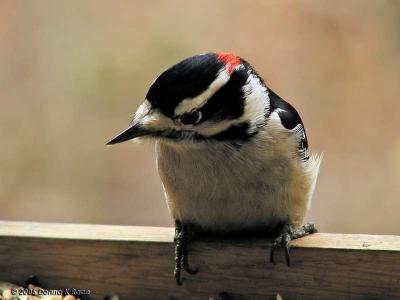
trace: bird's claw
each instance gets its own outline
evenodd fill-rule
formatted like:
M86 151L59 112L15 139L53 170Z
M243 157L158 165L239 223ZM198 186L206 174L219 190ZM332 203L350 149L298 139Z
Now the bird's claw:
M184 280L181 276L181 272L180 271L178 272L174 271L176 272L174 274L177 285L180 286L182 285Z
M197 274L199 269L197 268L193 268L189 266L191 265L186 264L182 264L182 267L188 274L193 275Z
M285 253L286 263L289 267L291 263L290 256L290 241L304 236L309 234L316 233L317 229L313 223L307 223L299 228L294 229L289 225L284 225L278 237L274 241L271 247L270 256L270 262L274 263L274 256L275 250L279 247L284 247Z
M176 221L175 234L174 243L175 241L175 267L174 274L176 282L179 286L183 283L184 279L182 277L181 273L181 269L185 270L188 273L192 275L196 274L198 272L198 268L194 268L190 267L188 260L188 246L192 233L189 226L185 225L178 221Z
M275 250L279 247L284 247L286 260L287 265L290 266L290 245L289 245L291 238L292 234L292 231L289 225L284 225L280 234L274 241L271 247L270 256L270 262L274 264L274 258Z

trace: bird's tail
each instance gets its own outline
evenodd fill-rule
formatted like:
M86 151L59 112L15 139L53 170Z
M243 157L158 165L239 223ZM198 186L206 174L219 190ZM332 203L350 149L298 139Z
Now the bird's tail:
M317 153L312 153L308 161L307 162L307 173L309 174L310 182L310 187L309 192L307 196L308 197L307 208L308 209L310 208L312 200L312 198L315 188L319 172L320 167L323 157L323 153L315 154Z

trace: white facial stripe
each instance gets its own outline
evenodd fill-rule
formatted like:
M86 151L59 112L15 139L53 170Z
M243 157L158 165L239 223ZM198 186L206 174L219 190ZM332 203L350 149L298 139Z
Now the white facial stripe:
M143 118L141 119L140 124L145 128L151 129L153 130L157 130L174 129L179 130L179 127L175 124L173 120L160 113L156 111L154 111Z
M226 120L215 122L206 122L197 126L196 131L205 136L211 136L219 133L227 129L233 125L240 124L246 122L250 123L250 132L254 131L258 126L264 122L265 116L269 110L270 102L268 92L265 86L261 83L259 78L252 74L249 74L249 78L243 88L246 98L244 112L242 116L237 119Z
M193 98L189 98L182 100L180 104L176 107L174 112L175 116L181 115L184 113L192 111L192 110L201 108L207 101L211 97L223 86L229 81L230 77L225 67L219 73L217 77L209 86L204 92L197 96Z
M175 129L179 129L174 122L174 121L157 111L151 111L151 106L150 102L146 99L139 107L135 113L131 124L139 124L145 128L156 130L163 130L168 128Z
M151 105L147 99L139 106L139 107L135 113L134 114L133 119L131 123L136 123L140 121L150 112L151 106Z
M233 125L244 123L249 123L250 127L250 132L256 130L259 125L263 123L266 114L269 110L269 98L268 91L262 84L257 76L249 73L249 78L243 87L243 91L245 95L245 103L244 112L241 117L236 119L220 120L216 122L208 121L196 125L196 132L204 136L209 137L224 131ZM140 106L135 114L133 122L137 122L150 129L157 130L173 129L174 130L193 130L193 126L180 124L156 110L152 111L150 102L146 99L145 102ZM184 100L179 104L175 110L175 116L201 108L207 101L211 97L222 87L229 81L230 77L225 68L220 71L218 76L203 93L196 97ZM277 120L280 120L277 114Z
M264 123L265 115L268 114L270 105L269 100L269 95L267 90L265 86L261 82L259 78L253 74L249 74L249 76L246 84L243 88L243 92L244 92L246 96L244 113L240 119L244 121L246 120L251 122L251 128L256 128L258 125Z

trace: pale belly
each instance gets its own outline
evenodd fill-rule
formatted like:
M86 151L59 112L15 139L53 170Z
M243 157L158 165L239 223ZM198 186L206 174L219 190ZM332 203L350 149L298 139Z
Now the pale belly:
M310 188L310 181L303 170L289 159L283 156L279 157L267 154L263 156L257 155L250 149L240 153L226 149L215 147L182 149L166 143L158 142L157 147L159 173L162 180L168 205L173 218L200 226L205 230L219 233L255 230L274 230L277 225L284 223L300 225L305 215Z

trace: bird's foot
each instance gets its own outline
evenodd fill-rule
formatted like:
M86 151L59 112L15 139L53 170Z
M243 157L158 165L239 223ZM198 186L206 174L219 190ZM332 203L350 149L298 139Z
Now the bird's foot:
M181 273L182 268L188 273L192 275L196 274L199 269L190 267L188 260L188 246L189 242L193 239L194 233L193 228L189 225L183 224L179 221L176 221L175 226L175 235L174 239L175 245L175 267L174 274L176 281L178 285L182 285L183 279Z
M307 223L299 228L294 229L289 225L284 225L280 233L277 238L273 242L271 247L270 258L270 262L274 263L274 253L277 247L284 247L286 260L287 265L290 266L290 241L296 239L297 239L309 234L316 233L317 229L313 223Z

